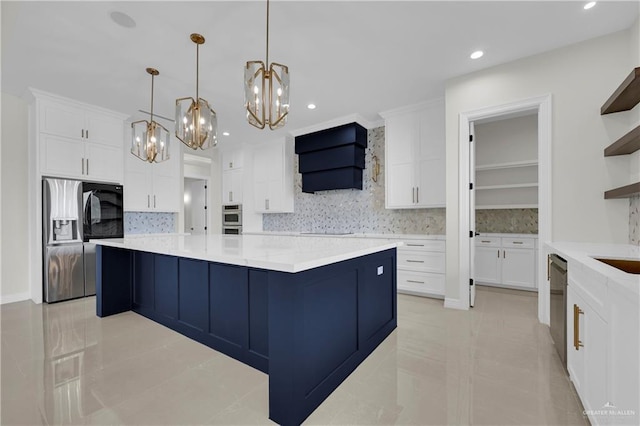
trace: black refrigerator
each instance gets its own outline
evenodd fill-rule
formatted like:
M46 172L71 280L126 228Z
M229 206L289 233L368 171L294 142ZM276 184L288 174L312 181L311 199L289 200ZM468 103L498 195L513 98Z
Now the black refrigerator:
M123 185L86 182L65 179L43 178L43 272L44 300L49 303L95 295L95 272L96 266L95 245L87 242L91 239L104 238L122 238L124 234L123 229Z

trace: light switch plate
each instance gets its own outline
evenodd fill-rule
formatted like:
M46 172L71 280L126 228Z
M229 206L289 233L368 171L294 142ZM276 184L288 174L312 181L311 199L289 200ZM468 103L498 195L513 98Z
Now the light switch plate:
M377 269L377 275L382 275L383 273L383 266L378 266Z

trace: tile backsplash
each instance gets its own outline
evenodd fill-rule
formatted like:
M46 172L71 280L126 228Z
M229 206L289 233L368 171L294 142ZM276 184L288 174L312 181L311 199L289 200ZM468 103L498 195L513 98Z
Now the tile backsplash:
M124 231L125 235L130 234L143 234L166 233L171 233L175 232L175 226L177 217L177 213L154 212L124 212Z
M630 198L629 225L629 244L636 245L640 246L640 194Z
M476 224L477 232L486 233L505 233L534 234L538 234L538 209L486 209L484 210L476 210Z
M321 191L312 194L302 193L302 178L298 171L298 156L295 156L295 178L294 213L274 214L263 214L263 230L324 233L368 233L425 234L440 235L445 233L445 209L413 209L391 210L385 209L384 156L384 126L368 130L368 146L365 153L366 159L366 167L363 171L363 190L354 189ZM375 183L372 178L372 159L375 154L380 162L380 172Z

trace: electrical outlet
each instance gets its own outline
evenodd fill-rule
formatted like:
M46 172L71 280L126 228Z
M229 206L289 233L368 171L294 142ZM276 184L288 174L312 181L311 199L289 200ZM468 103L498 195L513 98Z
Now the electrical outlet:
M383 274L383 266L378 266L377 269L377 274L378 276Z

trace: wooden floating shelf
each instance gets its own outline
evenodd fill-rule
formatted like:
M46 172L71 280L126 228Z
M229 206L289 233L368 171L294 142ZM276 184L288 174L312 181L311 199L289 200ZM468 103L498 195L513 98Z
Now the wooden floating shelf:
M615 199L630 198L635 195L640 195L640 182L639 182L610 190L604 193L604 199Z
M604 157L630 154L636 151L640 150L640 125L635 128L610 145L604 150Z
M640 67L636 67L614 92L601 108L601 115L630 110L640 102Z

